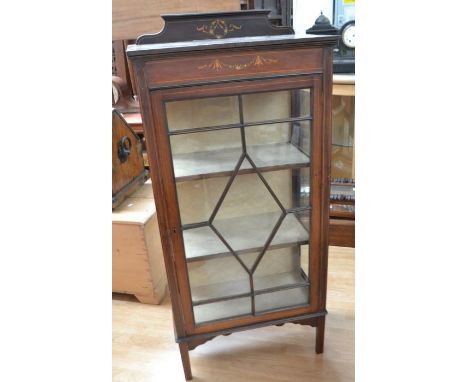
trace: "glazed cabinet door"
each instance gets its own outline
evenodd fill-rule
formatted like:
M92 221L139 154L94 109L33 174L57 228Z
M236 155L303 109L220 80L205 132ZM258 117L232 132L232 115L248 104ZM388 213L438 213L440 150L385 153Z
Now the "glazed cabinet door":
M321 142L313 142L322 136L321 91L321 76L292 76L287 78L158 90L152 93L153 112L160 116L158 148L169 154L167 174L172 173L172 179L164 179L166 200L172 234L171 239L186 327L193 333L262 321L290 315L309 313L317 310L321 219L321 193L320 189L321 159Z

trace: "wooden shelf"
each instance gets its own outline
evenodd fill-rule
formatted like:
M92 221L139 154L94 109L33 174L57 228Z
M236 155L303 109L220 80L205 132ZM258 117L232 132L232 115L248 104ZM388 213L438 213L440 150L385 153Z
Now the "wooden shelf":
M229 234L224 236L229 245L238 253L260 251L263 247L267 238L278 220L281 212L253 215L246 217L215 220L214 225L219 232L229 232ZM187 261L201 260L215 256L231 254L212 229L208 226L201 227L184 230L183 234L185 246L185 253ZM269 249L273 249L287 246L295 244L304 244L308 243L309 234L293 213L286 214L286 216L271 243ZM253 231L257 234L252 235Z
M235 168L243 150L239 147L185 154L177 154L173 156L174 170L176 181L183 181L216 176L229 176ZM258 168L264 171L278 170L288 168L307 167L310 162L309 158L293 145L289 143L278 143L280 144L260 145L255 145L247 146L247 152ZM241 166L240 173L248 173L254 171L248 162L244 161L243 165Z
M245 273L246 278L237 280L194 287L191 288L192 298L193 303L197 305L202 304L204 301L216 299L221 299L227 297L237 296L250 293L250 287L248 275ZM288 286L296 284L305 284L309 282L303 277L300 269L298 269L293 271L258 277L254 277L254 290L257 292L268 289Z

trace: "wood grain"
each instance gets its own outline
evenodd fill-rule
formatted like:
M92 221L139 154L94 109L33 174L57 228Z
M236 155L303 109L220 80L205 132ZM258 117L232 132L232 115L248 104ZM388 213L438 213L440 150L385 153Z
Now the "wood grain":
M321 353L323 345L324 321L325 311L328 243L329 175L331 133L332 47L337 41L333 36L310 37L304 38L267 36L250 41L240 39L226 39L220 44L199 42L183 44L179 43L129 46L127 54L134 64L139 90L147 147L164 250L164 255L172 298L177 343L186 342L266 326L282 324L290 321L314 319L317 329L316 351ZM265 314L195 325L193 316L188 273L177 198L171 149L168 138L164 107L165 102L207 97L270 92L274 90L297 89L312 88L310 103L314 110L313 137L310 152L305 154L311 158L311 197L312 213L310 217L311 244L309 250L310 258L308 274L311 280L310 288L292 299L285 295L286 291L274 292L284 294L279 300L290 302L295 306ZM191 378L190 367L185 348L180 348L187 379ZM269 245L282 220L278 220L265 245ZM277 308L266 301L259 309ZM162 68L176 68L172 74ZM240 106L240 123L243 123L242 107ZM311 303L303 306L309 294ZM303 60L312 55L316 60ZM245 136L241 138L245 150ZM208 71L203 75L198 74L202 70ZM171 82L174 77L180 82Z
M153 197L147 197L148 191L152 192L150 183L147 183L129 197L117 208L112 212L112 291L134 294L140 302L152 304L159 304L165 296L167 289L167 278L164 266L161 242Z
M148 179L148 171L145 170L142 152L142 144L138 137L127 124L121 113L114 110L112 112L112 208L116 208L123 201L125 197L129 195ZM128 156L122 159L120 151L123 146L128 149Z
M318 72L321 68L322 54L321 50L308 49L295 49L291 46L286 56L284 52L278 51L283 47L279 44L270 46L252 46L245 52L227 53L220 50L203 52L196 51L182 52L180 58L164 61L149 61L146 65L146 74L149 87L165 87L185 83L189 81L200 82L250 77L275 76L281 74L312 72ZM215 45L211 43L206 47L212 49ZM242 69L235 69L241 64ZM291 38L293 46L296 41ZM302 45L302 40L296 44ZM127 51L128 56L133 52ZM283 42L278 37L278 42ZM227 40L222 40L225 45Z
M329 242L331 245L351 247L355 246L355 219L336 219L332 218L329 222L329 229L330 231Z
M112 0L112 40L121 40L134 39L143 34L158 32L164 25L160 14L181 13L218 12L240 10L240 5L239 0L220 0L216 1L208 0L125 0Z
M215 381L232 382L242 380L253 382L283 382L298 381L321 382L354 382L354 248L329 247L329 275L327 308L329 312L325 332L326 340L324 354L315 355L315 331L309 326L287 324L281 327L272 326L233 334L229 336L219 336L190 352L193 374L197 381L204 382ZM184 381L183 365L180 361L179 347L174 341L171 307L168 297L160 306L143 305L126 296L113 295L113 382Z

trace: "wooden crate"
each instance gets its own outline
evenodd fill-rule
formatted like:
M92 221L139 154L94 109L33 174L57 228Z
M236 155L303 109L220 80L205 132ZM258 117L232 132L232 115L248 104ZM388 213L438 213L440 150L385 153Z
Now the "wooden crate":
M121 205L112 212L112 241L113 269L112 288L113 292L133 294L141 303L159 304L165 296L167 288L167 281L156 213L150 180L127 198Z

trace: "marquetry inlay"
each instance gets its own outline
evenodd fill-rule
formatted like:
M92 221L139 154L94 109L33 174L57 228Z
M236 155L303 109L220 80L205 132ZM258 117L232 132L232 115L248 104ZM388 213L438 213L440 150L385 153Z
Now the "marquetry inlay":
M231 32L242 29L242 25L227 24L225 20L220 19L216 19L209 24L205 24L197 27L197 31L211 35L216 38L222 38L226 36Z
M240 63L228 64L223 62L219 59L214 60L208 64L203 65L196 67L199 69L211 69L217 71L227 68L228 69L235 70L239 71L247 68L252 66L256 67L261 66L268 64L276 63L279 61L276 59L271 59L265 58L259 55L258 55L250 61L246 63Z

